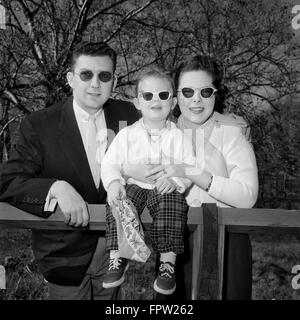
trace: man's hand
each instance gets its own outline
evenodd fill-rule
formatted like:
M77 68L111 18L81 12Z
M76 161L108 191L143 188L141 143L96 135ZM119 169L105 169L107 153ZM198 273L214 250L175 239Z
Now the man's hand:
M119 180L114 180L116 181L113 181L109 184L107 192L107 200L109 205L118 207L119 206L119 202L121 199L126 197L126 192L124 187L120 182Z
M175 182L168 178L164 178L166 179L159 179L155 184L156 188L158 192L158 193L163 194L171 193L171 192L175 191L177 186L176 186Z
M81 196L70 184L65 181L58 180L51 186L50 191L50 198L56 198L59 206L61 210L64 215L66 224L75 227L86 227L89 222L89 215L86 203Z

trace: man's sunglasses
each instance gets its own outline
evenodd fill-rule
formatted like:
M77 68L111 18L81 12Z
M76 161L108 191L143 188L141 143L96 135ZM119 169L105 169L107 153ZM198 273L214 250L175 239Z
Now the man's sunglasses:
M84 82L90 81L93 78L94 74L93 72L89 70L84 70L86 71L82 71L79 73L74 73L78 75L79 75L80 79ZM113 74L110 72L106 71L102 71L97 74L98 78L101 82L108 82L112 80Z
M160 92L140 92L139 95L140 96L146 101L150 101L152 100L154 96L158 96L160 100L168 100L170 98L171 94L171 92L167 91L162 91Z
M201 97L206 99L212 97L215 92L218 90L212 87L196 88L185 87L180 89L179 88L178 92L181 92L185 98L192 98L194 95L196 91L200 91L200 93Z

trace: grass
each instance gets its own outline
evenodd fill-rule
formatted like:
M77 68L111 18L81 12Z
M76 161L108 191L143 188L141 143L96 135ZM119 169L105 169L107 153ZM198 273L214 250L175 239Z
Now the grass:
M48 298L48 289L34 259L33 253L31 249L31 234L30 230L16 229L5 229L0 227L0 265L4 266L6 270L6 290L0 290L0 300L44 300ZM152 285L154 281L155 271L155 260L152 255L145 264L134 262L130 262L130 266L127 272L126 282L122 287L121 294L121 298L125 300L152 300L153 294L152 289Z
M40 300L47 299L48 295L47 288L45 285L43 277L40 273L36 264L34 258L31 248L30 240L31 234L29 230L7 229L0 229L0 264L4 266L6 270L6 290L0 290L0 299L5 300Z
M291 284L292 279L295 275L291 273L294 265L300 265L300 235L257 235L251 237L253 257L253 294L252 298L255 300L300 300L300 290L293 289Z
M252 298L255 300L300 300L300 290L293 290L291 283L294 276L291 272L293 266L300 264L300 235L252 235L251 238L253 253L253 294ZM39 271L32 252L30 244L30 231L18 229L0 229L0 264L5 266L7 275L6 290L0 290L0 300L44 300L48 298L48 290ZM151 300L153 297L152 285L154 280L155 260L154 254L149 259L146 264L131 262L127 274L127 278L122 288L121 297L125 300Z

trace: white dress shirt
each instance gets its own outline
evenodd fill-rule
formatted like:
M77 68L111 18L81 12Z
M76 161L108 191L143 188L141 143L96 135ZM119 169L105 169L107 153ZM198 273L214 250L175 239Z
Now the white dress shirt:
M75 116L79 129L82 139L85 150L87 153L87 141L88 137L87 126L90 116L91 115L84 110L77 104L75 100L73 102L73 108L75 115ZM98 110L93 116L97 120L95 120L98 133L101 129L101 132L106 130L107 128L104 114L103 109ZM101 135L97 134L97 139L100 144L100 149L104 152L100 152L102 157L106 151L107 143L107 135Z

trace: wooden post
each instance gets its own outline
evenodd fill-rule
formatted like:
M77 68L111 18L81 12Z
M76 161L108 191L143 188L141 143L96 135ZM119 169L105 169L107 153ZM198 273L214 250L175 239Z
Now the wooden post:
M197 299L202 300L216 300L221 297L219 297L219 285L218 254L219 250L218 241L218 215L217 206L214 204L203 204L203 229L201 266L199 274L198 286L198 292Z
M218 228L218 275L218 295L217 299L220 300L222 300L223 278L224 274L223 275L224 265L224 260L225 240L225 225L219 223ZM219 220L219 213L218 215L218 222Z
M203 236L202 238L203 232L203 222L201 221L196 227L197 228L193 231L192 238L193 236L192 253L192 272L191 293L191 299L193 300L197 300L199 283L198 284L199 278L198 274L199 275L202 256L202 244ZM202 209L202 208L199 208L199 213L202 221Z

